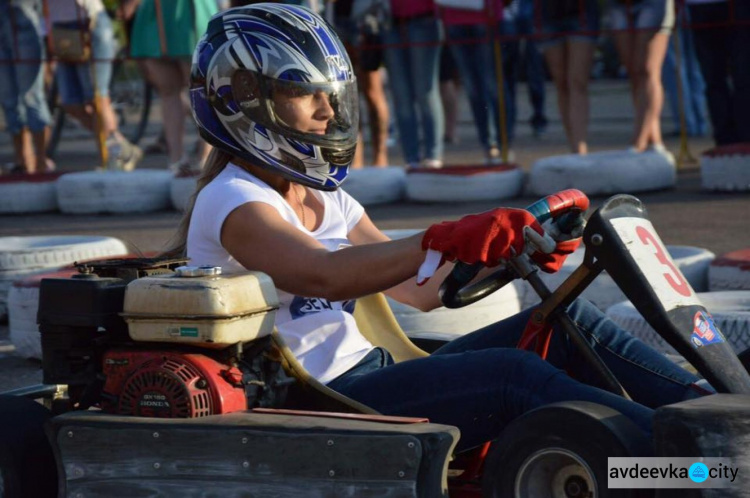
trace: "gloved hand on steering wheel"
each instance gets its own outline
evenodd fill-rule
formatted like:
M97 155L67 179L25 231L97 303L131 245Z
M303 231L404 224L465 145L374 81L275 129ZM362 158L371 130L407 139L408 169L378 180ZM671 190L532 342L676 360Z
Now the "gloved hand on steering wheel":
M554 273L559 271L568 255L574 252L580 245L582 240L583 226L582 224L573 229L569 232L563 232L553 218L543 223L542 226L546 234L556 241L556 245L553 251L549 253L536 252L532 257L542 271L549 273Z
M553 272L559 269L557 256L551 253L556 250L555 240L546 233L532 214L525 210L512 208L498 208L483 213L466 216L457 221L439 223L429 227L422 238L422 247L426 250L431 249L442 253L444 259L450 261L457 260L470 264L479 263L491 267L526 252L540 265L544 271Z

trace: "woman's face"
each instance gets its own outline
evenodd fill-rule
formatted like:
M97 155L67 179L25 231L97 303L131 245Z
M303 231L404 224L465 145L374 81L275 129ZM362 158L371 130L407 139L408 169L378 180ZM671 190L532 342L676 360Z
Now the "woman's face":
M288 127L301 132L325 135L330 120L336 115L330 103L328 94L319 89L313 93L299 94L276 90L273 96L274 110L278 118Z

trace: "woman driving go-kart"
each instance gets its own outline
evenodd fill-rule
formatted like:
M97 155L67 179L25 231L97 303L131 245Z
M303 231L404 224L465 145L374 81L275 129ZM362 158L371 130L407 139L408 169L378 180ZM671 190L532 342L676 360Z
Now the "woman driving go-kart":
M230 9L213 17L193 56L190 103L202 137L215 148L198 183L198 192L182 226L181 241L193 265L221 266L226 274L252 270L267 273L276 285L281 303L275 327L303 367L319 382L384 414L428 418L433 422L457 426L461 432L459 452L495 439L512 420L540 406L571 400L594 402L618 410L650 436L653 408L709 393L695 384L699 379L627 334L589 303L579 299L569 306L568 316L632 397L632 401L601 388L600 381L565 334L553 333L546 360L516 347L531 314L527 311L452 341L426 357L395 364L387 350L374 346L362 336L352 315L358 298L378 292L425 311L441 306L438 289L457 261L484 265L480 278L502 263L525 252L542 271L555 272L580 242L580 234L545 230L528 210L501 208L433 225L422 233L393 242L375 226L359 203L341 189L354 154L359 120L356 82L349 58L332 28L320 17L301 7L268 3ZM423 262L426 273L416 280Z

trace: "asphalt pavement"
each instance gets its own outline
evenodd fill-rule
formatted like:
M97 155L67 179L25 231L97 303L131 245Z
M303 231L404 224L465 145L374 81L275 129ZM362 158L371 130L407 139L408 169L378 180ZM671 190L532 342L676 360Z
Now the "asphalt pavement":
M634 194L645 203L651 220L667 245L689 245L709 249L718 255L734 250L750 247L750 193L725 193L705 192L700 189L700 172L697 162L680 166L675 188L657 192ZM0 236L90 234L114 236L126 241L135 251L158 251L166 247L181 216L173 210L139 215L67 215L56 213L25 215L0 215ZM626 81L598 81L591 84L590 146L592 150L626 149L632 132L632 108ZM523 85L518 100L518 122L512 148L516 162L528 171L535 160L552 155L566 153L564 134L558 113L553 89L548 85L547 113L551 121L547 133L536 139L525 121L531 114ZM452 204L422 204L402 202L368 208L369 215L381 229L421 228L435 222L496 207L497 203L471 202ZM67 126L56 159L61 171L85 171L97 166L97 154L93 139L77 126ZM7 340L7 325L0 325L0 391L41 381L39 363L15 357ZM446 144L445 158L447 164L476 164L483 159L467 102L462 98L459 105L458 144ZM158 101L142 145L153 142L161 127ZM708 137L690 138L689 149L695 158L712 145ZM165 155L152 155L145 158L139 168L165 169L167 160ZM0 165L12 158L9 138L3 132L0 136ZM523 207L535 201L536 197L525 196L501 202L506 206ZM390 162L395 166L404 165L397 145L390 149ZM676 154L679 150L679 139L667 138L667 146ZM190 125L187 146L192 147L198 137ZM672 131L672 119L667 116L662 119L664 132ZM592 208L602 203L604 197L593 197Z

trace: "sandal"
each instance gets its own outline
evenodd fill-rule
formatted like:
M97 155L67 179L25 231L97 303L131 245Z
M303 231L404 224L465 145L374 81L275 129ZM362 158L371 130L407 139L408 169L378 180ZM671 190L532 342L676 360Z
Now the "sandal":
M28 173L24 165L16 163L10 163L6 164L3 170L5 174L14 175L24 175Z
M168 165L168 169L173 172L174 176L177 178L183 178L188 177L195 176L197 170L193 170L189 161L185 158L184 158Z
M143 150L146 154L168 154L168 148L163 134L161 134L156 141L146 146Z

